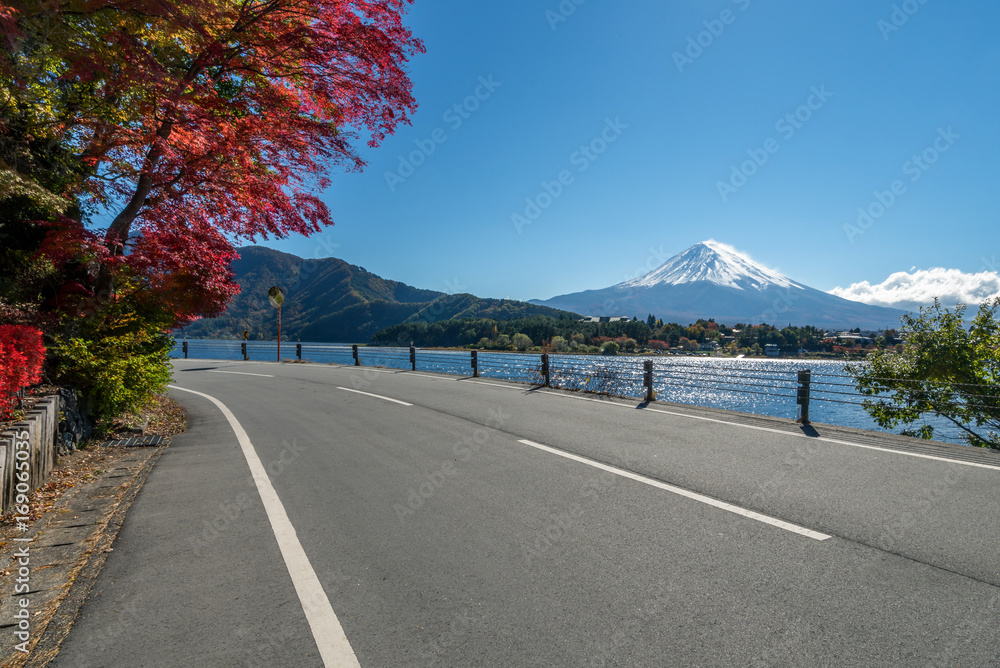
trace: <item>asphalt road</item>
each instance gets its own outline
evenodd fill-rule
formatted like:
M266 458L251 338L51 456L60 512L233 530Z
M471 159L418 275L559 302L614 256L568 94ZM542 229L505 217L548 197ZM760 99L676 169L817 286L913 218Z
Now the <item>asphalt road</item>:
M907 440L827 429L803 430L788 422L652 404L646 406L491 381L464 380L431 374L321 365L177 360L173 397L189 410L189 429L163 454L130 512L103 571L55 666L334 666L467 666L1000 666L1000 457L954 446L910 447Z

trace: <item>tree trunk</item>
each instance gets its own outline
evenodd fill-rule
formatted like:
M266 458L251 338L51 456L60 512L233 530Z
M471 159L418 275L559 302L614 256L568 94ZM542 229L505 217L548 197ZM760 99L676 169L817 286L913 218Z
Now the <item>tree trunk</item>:
M164 121L156 132L157 138L147 154L144 168L139 177L133 195L127 204L113 220L105 235L105 245L113 256L124 255L124 246L128 239L132 223L144 205L153 185L153 175L160 158L163 154L163 145L169 137L172 131L173 121ZM95 288L95 297L99 305L105 303L110 299L114 289L111 272L107 264L102 264L99 270Z

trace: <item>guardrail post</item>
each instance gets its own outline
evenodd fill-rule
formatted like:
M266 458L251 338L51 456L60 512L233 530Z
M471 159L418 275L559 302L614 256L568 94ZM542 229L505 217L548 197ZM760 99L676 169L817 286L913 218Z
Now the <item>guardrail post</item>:
M411 369L416 372L416 351L415 347L411 344L409 351L410 355Z
M183 341L182 346L183 351L184 359L188 359L188 343L187 341Z
M655 392L653 386L653 360L644 360L644 370L643 381L646 392L645 397L646 402L655 401Z
M479 378L478 355L478 351L474 350L471 353L471 364L473 372L473 378Z
M244 361L248 361L247 344L245 341L241 343L241 350L243 357Z
M550 385L550 370L549 357L547 353L543 353L541 356L542 374L544 378L544 385L549 388Z
M297 343L296 348L296 355L298 360L301 361L302 357L302 345L301 343Z
M352 347L352 354L354 361L354 366L360 366L360 361L359 356L358 345L354 344Z
M802 424L810 424L809 415L810 388L811 380L811 369L806 369L798 371L798 381L799 385L797 393L797 403L800 407L798 422Z

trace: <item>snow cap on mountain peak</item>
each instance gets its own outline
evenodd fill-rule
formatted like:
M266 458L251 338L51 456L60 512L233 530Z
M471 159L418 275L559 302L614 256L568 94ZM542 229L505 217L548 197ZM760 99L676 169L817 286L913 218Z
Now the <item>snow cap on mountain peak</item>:
M783 275L752 260L749 256L726 244L710 239L693 246L672 258L656 269L642 276L619 284L619 288L650 287L662 284L674 285L704 281L741 290L763 290L771 286L804 288Z

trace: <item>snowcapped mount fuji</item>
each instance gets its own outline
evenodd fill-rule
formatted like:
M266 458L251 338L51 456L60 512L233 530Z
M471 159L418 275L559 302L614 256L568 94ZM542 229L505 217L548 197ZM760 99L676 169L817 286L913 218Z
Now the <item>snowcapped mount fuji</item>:
M654 271L616 286L624 289L654 287L661 284L674 285L706 281L719 285L744 290L765 290L771 286L805 289L802 285L796 283L777 272L757 263L727 246L714 241L706 241L697 244L672 258Z
M643 319L650 313L666 322L674 321L684 324L702 318L711 318L730 325L739 323L785 325L812 325L831 328L886 328L898 326L903 311L851 301L808 287L754 261L730 246L714 241L706 241L694 245L648 273L605 289L584 291L531 302L587 315L633 316Z

